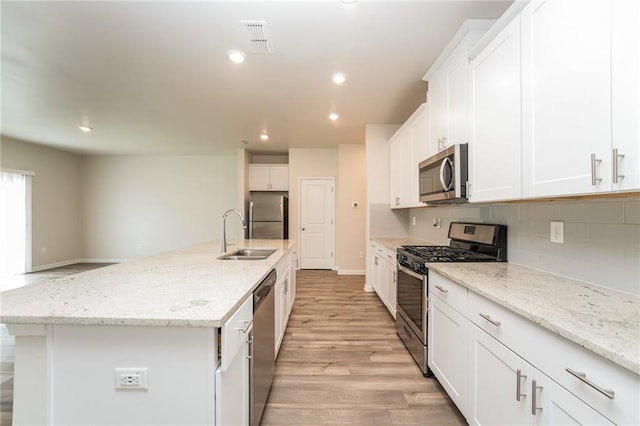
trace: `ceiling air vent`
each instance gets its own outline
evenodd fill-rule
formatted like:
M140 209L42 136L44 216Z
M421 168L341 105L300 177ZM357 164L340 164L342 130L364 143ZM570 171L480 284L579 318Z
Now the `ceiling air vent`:
M249 39L249 44L252 54L273 54L274 52L266 21L241 21L241 23L247 32Z

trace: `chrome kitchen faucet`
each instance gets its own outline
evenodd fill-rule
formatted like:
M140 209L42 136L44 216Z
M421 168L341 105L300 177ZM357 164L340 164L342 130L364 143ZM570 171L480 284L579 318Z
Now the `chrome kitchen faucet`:
M226 220L227 216L231 213L236 213L239 217L242 223L243 230L244 229L248 228L243 216L240 211L234 209L230 209L225 212L222 216L221 242L220 250L221 248L221 255L227 251L226 232Z

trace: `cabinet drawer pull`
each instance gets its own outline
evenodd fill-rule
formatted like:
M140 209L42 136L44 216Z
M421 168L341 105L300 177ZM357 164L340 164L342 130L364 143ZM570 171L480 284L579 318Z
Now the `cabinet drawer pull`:
M619 173L618 166L618 161L620 158L624 158L624 154L618 154L618 149L616 148L611 151L613 151L612 160L612 177L613 183L618 183L619 179L625 178L624 177L624 175L620 175Z
M605 389L597 385L591 381L587 379L586 373L573 370L570 368L566 368L565 371L572 375L598 392L610 399L614 399L615 392L609 389Z
M238 331L244 334L245 333L248 331L252 324L252 320L250 321L243 321L243 324L246 326L243 328L237 328Z
M497 327L500 326L501 323L498 321L494 320L487 314L479 313L479 316L486 320L492 324Z
M542 387L541 386L537 386L537 384L536 380L532 380L532 405L531 414L535 416L536 415L538 410L542 410L542 407L537 407L537 390L542 389Z
M442 287L443 286L435 285L436 289L437 289L444 293L448 293L448 290Z
M597 175L596 164L601 162L602 160L596 158L596 154L592 152L591 157L591 174L592 186L597 186L597 185L601 180L602 182L602 178L597 178Z
M516 374L517 379L516 392L516 401L520 402L522 397L526 396L526 394L521 393L521 385L522 379L528 377L525 375L523 375L520 369L517 369Z

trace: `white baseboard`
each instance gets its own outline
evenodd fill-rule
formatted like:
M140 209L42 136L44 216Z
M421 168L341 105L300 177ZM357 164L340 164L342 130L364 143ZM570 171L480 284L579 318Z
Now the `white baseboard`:
M365 275L365 270L343 270L337 269L338 276L339 275Z
M374 291L373 287L370 286L365 284L364 288L363 288L365 292L374 292Z
M73 259L71 260L64 261L33 267L30 272L36 272L56 268L70 265L78 263L121 263L132 259Z
M71 260L58 262L50 264L42 265L34 267L32 265L31 271L28 272L35 272L65 266L71 265L72 264L81 262L81 260L79 259L73 259Z

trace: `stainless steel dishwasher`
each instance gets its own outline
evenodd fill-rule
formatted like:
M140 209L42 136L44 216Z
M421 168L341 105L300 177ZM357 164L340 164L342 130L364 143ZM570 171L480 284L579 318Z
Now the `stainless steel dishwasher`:
M277 276L274 268L258 286L253 294L254 299L253 334L251 338L250 389L250 402L251 406L250 417L251 426L259 426L270 390L273 379L275 363L275 304L274 300L275 294L273 290Z

